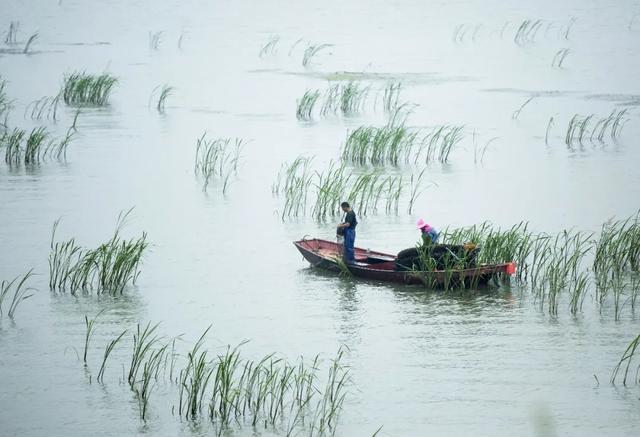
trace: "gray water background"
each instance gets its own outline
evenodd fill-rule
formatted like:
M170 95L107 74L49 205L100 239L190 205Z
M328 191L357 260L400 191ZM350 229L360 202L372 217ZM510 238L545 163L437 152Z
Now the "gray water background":
M325 88L336 72L356 72L376 89L390 79L403 80L402 99L419 105L408 119L412 126L427 128L441 123L464 124L466 135L447 165L429 166L426 179L434 184L425 191L412 214L361 216L357 245L393 252L416 243L415 221L421 216L437 227L468 225L486 220L503 227L526 220L535 231L554 232L569 228L596 231L608 218L633 215L640 205L640 152L638 139L640 4L631 1L505 2L372 1L324 2L143 1L63 2L3 0L0 5L0 28L19 20L21 41L37 30L40 35L29 56L0 52L0 72L15 103L10 125L26 128L42 124L23 118L24 107L37 98L58 93L64 74L75 70L108 71L121 79L106 108L82 110L78 135L69 148L67 163L49 162L34 170L0 168L0 278L9 279L33 267L38 275L32 282L39 292L18 309L15 320L0 319L0 435L211 435L208 425L193 426L170 414L176 391L162 385L152 394L151 420L141 423L134 395L117 380L129 356L128 344L115 350L104 386L92 383L72 348L82 349L85 316L107 309L96 324L89 369L96 373L104 345L124 329L152 320L166 336L184 334L184 350L212 323L207 345L215 352L248 339L242 350L249 358L275 352L291 360L320 353L326 360L346 344L353 383L337 435L368 436L383 425L380 435L636 435L640 417L637 387L610 387L607 378L626 345L638 332L638 317L627 308L617 323L609 305L601 311L590 294L580 315L572 317L564 300L557 319L540 310L526 287L501 288L464 296L445 295L409 288L347 280L311 270L290 243L306 234L331 238L335 225L304 218L281 220L282 199L272 197L271 187L281 163L301 155L312 156L318 170L337 157L347 131L363 124L383 124L384 113L369 108L362 116L317 118L310 124L295 120L295 102L307 88ZM47 288L47 258L53 221L62 217L59 235L90 247L110 238L119 211L136 206L124 233L131 237L146 231L152 244L137 285L118 297L53 295ZM206 130L213 137L247 138L240 171L224 197L215 184L205 194L193 171L195 141ZM615 108L631 109L619 143L568 151L562 137L573 114L606 116ZM517 25L528 18L555 24L522 48L512 42ZM176 87L163 116L148 104L153 89L164 83ZM307 68L301 67L302 49L308 41L334 44ZM473 131L480 144L496 136L481 165L473 162ZM69 107L50 128L62 136L76 112ZM259 50L273 34L281 37L276 54L259 57ZM477 35L454 44L455 27L465 22ZM570 48L562 69L550 67L555 52ZM158 51L149 48L149 32L163 31ZM549 117L556 119L548 145L543 141ZM559 33L575 17L568 41ZM534 94L516 121L512 112ZM255 434L246 426L231 435ZM305 39L288 55L299 38Z

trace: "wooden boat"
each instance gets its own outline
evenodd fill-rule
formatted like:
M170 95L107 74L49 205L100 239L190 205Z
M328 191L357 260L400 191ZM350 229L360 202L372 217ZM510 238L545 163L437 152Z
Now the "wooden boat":
M402 271L397 269L396 264L397 257L386 253L365 250L361 248L355 248L355 263L347 265L341 261L342 246L334 242L320 239L305 239L293 242L305 259L314 267L336 272L342 272L346 267L353 276L371 280L407 284L419 284L434 287L473 287L486 284L489 280L501 274L507 277L515 274L515 263L487 264L482 264L472 268L425 271Z

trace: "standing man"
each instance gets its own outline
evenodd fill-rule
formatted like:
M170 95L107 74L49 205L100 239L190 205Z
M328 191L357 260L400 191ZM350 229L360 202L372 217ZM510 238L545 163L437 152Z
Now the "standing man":
M344 259L347 264L351 264L355 262L354 246L355 242L357 221L355 213L348 202L341 202L341 208L345 214L344 221L337 226L344 230Z

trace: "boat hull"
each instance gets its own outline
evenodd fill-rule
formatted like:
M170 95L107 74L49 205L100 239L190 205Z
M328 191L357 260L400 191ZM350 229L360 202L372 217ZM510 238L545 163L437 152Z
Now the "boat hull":
M355 263L347 265L341 262L342 246L330 241L317 239L295 241L294 244L306 260L314 267L335 272L341 272L346 268L355 277L376 281L404 284L424 285L435 288L473 287L485 285L490 279L499 275L509 276L511 263L480 265L474 268L445 270L423 271L398 271L395 264L396 256L384 253L355 248Z

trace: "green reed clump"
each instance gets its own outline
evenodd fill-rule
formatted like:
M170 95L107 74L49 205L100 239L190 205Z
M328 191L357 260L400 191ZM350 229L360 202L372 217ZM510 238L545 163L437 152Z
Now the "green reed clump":
M552 67L562 68L562 65L564 61L570 52L570 48L564 48L559 50L558 50L554 56L554 57L551 64Z
M160 31L152 32L150 30L149 35L149 48L152 50L158 50L161 43L164 32Z
M309 65L313 57L314 57L321 51L333 46L332 44L321 43L323 44L311 44L305 49L302 60L302 64L305 68Z
M390 163L396 165L402 162L408 162L410 153L419 140L418 136L418 132L413 131L403 124L390 124L379 128L371 126L362 126L349 133L342 151L342 159L352 163L365 164L367 163L378 164Z
M206 191L210 181L213 178L219 178L222 183L222 193L226 194L231 175L236 174L240 158L240 154L244 145L244 140L236 138L233 143L233 148L230 147L232 142L232 138L206 139L206 131L197 141L196 149L195 174L203 176L203 190Z
M296 217L305 213L306 209L308 195L313 179L313 175L311 171L311 163L313 158L298 157L290 164L284 163L279 170L276 181L272 186L272 193L275 195L285 193L285 204L282 213L282 219L286 216L291 216Z
M610 380L612 384L615 384L619 373L624 366L624 371L622 383L626 386L633 360L640 345L640 334L634 339L632 340L622 355L618 363L613 370ZM635 375L632 380L636 384L640 383L640 378L638 370L640 364L636 369Z
M351 380L349 376L349 370L343 363L345 350L341 348L324 373L326 380L323 386L318 385L320 368L319 356L309 363L301 357L297 362L291 363L270 353L257 361L241 357L240 346L227 348L225 352L213 355L204 346L209 326L184 358L184 365L175 381L177 389L177 413L188 421L198 421L207 417L220 432L233 426L240 427L245 424L255 427L259 425L273 431L286 429L286 435L297 435L301 433L312 435L331 435L335 432ZM141 420L147 420L151 393L166 377L166 366L173 366L174 350L168 351L169 344L175 345L175 340L166 344L157 333L157 326L147 322L145 326L138 324L133 336L133 344L128 376L124 376L138 400ZM98 380L103 383L105 361L115 346L125 335L126 331L107 344ZM168 382L173 383L170 372Z
M382 127L362 126L349 133L342 151L342 158L348 162L360 164L383 164L388 163L396 165L406 163L424 161L427 165L434 162L447 163L453 149L463 138L463 127L446 125L435 127L429 132L425 134L407 127L404 121L400 122L393 121Z
M26 131L16 128L10 133L5 131L0 137L0 147L5 147L5 161L9 166L30 165L36 165L49 158L54 158L60 160L66 159L66 151L73 137L73 133L70 128L62 139L54 139L45 127L39 127L34 129L27 135Z
M267 43L263 45L259 52L259 57L262 57L268 54L272 55L276 53L277 49L277 45L280 41L280 37L276 35L272 35L269 39Z
M46 96L30 103L25 110L25 119L28 115L33 120L50 119L57 122L57 115L58 107L60 103L61 95L58 95L54 97Z
M63 101L68 105L90 105L103 106L107 105L111 93L118 82L117 78L107 73L96 75L90 74L83 72L75 72L65 76L62 91Z
M323 104L320 112L323 116L340 113L343 115L352 115L360 113L364 109L370 90L370 86L365 86L357 81L350 81L345 84L341 83L330 86L326 91L323 98Z
M101 315L103 311L99 311L93 319L89 319L87 315L85 315L85 324L86 328L85 335L84 349L83 358L83 362L86 367L87 363L87 357L90 341L93 335L94 331L94 325L97 318Z
M18 306L23 302L33 296L35 289L31 288L26 285L27 281L33 276L33 270L29 270L26 274L17 276L12 280L3 280L0 284L0 315L3 315L3 303L10 293L13 293L9 306L7 314L11 319L13 319Z
M11 21L9 27L8 31L6 33L4 41L6 45L13 45L17 44L17 35L19 28L20 23L17 21Z
M318 220L323 220L340 215L339 204L346 199L356 205L359 213L363 215L379 213L383 207L386 214L398 214L401 202L409 191L409 209L423 191L422 187L424 170L420 173L411 175L410 184L406 183L402 175L394 174L385 174L380 168L356 172L347 168L344 162L331 161L324 171L311 172L311 158L299 157L291 163L282 166L272 187L273 195L284 195L285 204L281 214L282 218L299 216L310 212L312 217ZM308 204L312 205L310 209L306 208Z
M400 105L399 101L402 84L401 82L396 82L390 81L385 87L383 91L382 103L384 111L388 114L394 113Z
M298 120L303 120L307 121L312 119L313 110L320 96L319 90L306 90L302 98L297 101L297 106L296 115Z
M565 136L565 143L570 150L575 144L583 145L587 139L592 143L596 141L601 144L605 144L607 137L613 141L617 140L621 134L623 126L627 120L626 116L628 111L627 109L619 110L614 110L606 117L599 118L594 114L583 116L576 114L570 119Z
M112 340L106 345L104 353L102 362L98 373L96 378L98 382L103 383L104 381L104 373L106 369L106 364L109 357L111 353L115 347L121 340L128 331L129 330L124 330L119 336Z
M534 42L538 33L540 30L545 20L539 19L534 20L532 19L525 19L520 25L517 30L514 36L514 42L519 45L522 45Z
M23 49L23 54L28 54L31 46L39 37L39 33L37 32L36 32L29 37Z
M141 237L128 240L121 238L120 233L126 219L130 211L119 216L115 232L112 238L95 249L84 249L75 243L75 239L59 242L54 240L59 220L54 223L51 242L51 252L49 256L49 285L51 290L60 291L70 291L73 295L79 291L86 292L95 289L97 293L123 293L125 287L135 283L140 273L139 267L143 255L148 247L146 232Z
M7 120L8 118L8 113L10 112L11 106L11 101L8 97L6 90L7 81L0 77L0 117L4 116L5 119L3 123L6 131Z
M161 90L160 93L156 107L158 113L164 114L165 112L165 107L167 98L172 95L174 88L170 86L166 85L163 85Z

